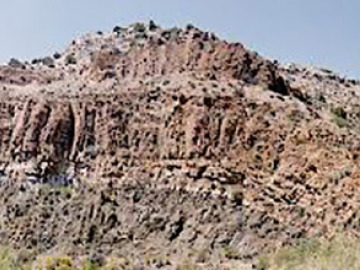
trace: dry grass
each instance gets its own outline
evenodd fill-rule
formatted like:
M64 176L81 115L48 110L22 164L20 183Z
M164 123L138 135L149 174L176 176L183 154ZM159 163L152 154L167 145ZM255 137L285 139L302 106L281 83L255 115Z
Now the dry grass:
M9 249L5 247L0 247L0 270L30 270L32 266L21 261L20 257L16 255Z
M353 237L348 237L340 235L330 241L320 240L303 240L297 246L282 248L271 254L259 257L257 265L257 270L360 270L360 240ZM73 260L69 257L46 257L38 258L37 262L25 263L23 258L9 249L2 247L0 249L0 270L28 270L32 269L41 270L70 270L74 269L85 270L132 269L131 263L124 263L123 260L109 262L104 266L101 267L95 264L87 263L75 264ZM186 261L181 264L176 266L176 269L189 269L193 270L198 269L202 269L196 264ZM237 267L234 268L230 266L223 269L241 269ZM29 257L27 261L32 261Z
M94 263L87 262L79 263L77 266L74 261L71 257L65 256L54 256L38 257L34 262L31 255L26 259L23 253L22 255L21 252L15 252L10 249L6 247L0 247L0 270L58 270L97 270L104 269L102 270L115 269L127 269L125 268L110 268L111 265L107 265L102 268Z
M338 236L331 241L313 240L302 241L301 243L294 247L283 248L269 255L260 257L258 264L258 269L267 270L355 270L360 269L360 240L343 236Z

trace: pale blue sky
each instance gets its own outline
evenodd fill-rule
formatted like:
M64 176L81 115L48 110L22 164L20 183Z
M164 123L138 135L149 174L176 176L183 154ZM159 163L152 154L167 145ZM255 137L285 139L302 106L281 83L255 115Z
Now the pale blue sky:
M215 0L131 0L127 1L117 0L0 0L0 62L4 62L11 57L17 57L21 59L28 59L52 54L56 50L61 51L74 37L86 32L100 30L105 31L110 30L116 25L127 25L136 21L146 21L153 19L164 27L184 26L188 23L192 23L205 30L216 32L220 37L233 41L238 41L265 56L285 62L294 62L326 67L351 77L360 78L360 0Z

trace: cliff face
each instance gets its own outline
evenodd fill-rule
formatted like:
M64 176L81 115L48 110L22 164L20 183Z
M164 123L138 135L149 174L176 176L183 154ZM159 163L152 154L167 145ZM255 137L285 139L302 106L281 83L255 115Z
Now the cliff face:
M99 206L99 216L92 218L74 243L74 250L79 243L91 246L96 245L106 233L100 230L105 222L119 221L116 228L125 228L127 215L133 228L145 226L140 210L119 209L112 212L106 208L106 192L114 192L115 188L108 189L108 185L120 185L117 195L111 195L114 206L125 205L128 198L121 185L131 186L135 194L144 193L144 185L150 185L138 207L142 209L153 203L148 217L151 221L160 211L170 238L161 234L161 229L157 228L144 234L135 234L145 246L159 236L158 249L174 241L179 248L183 247L185 239L192 246L197 245L230 244L246 256L252 256L272 242L286 243L298 237L317 235L330 236L338 227L358 231L358 196L355 191L359 183L359 109L360 86L358 82L341 78L326 70L314 70L297 66L280 66L246 49L240 44L232 44L195 28L163 30L153 25L147 26L136 24L126 29L116 27L112 33L88 35L76 40L61 54L57 54L52 58L36 59L30 64L13 61L9 65L0 67L0 178L4 200L1 211L9 213L1 218L8 225L0 228L10 242L33 244L32 240L24 234L15 238L17 227L24 231L31 227L34 233L38 223L51 225L65 210L83 213L84 217ZM74 199L58 196L64 206L61 211L50 210L50 218L37 207L34 198L47 201L54 195L41 192L41 185L49 184L63 185L64 181L81 194ZM51 241L43 238L42 247L55 249L63 243L66 232L53 228ZM194 203L194 210L207 208L207 200L216 205L206 221L200 221L206 211L191 216L187 212ZM18 192L25 192L29 207L20 212L13 208ZM219 224L206 241L196 242L196 236L203 237L214 223ZM23 225L23 218L38 212L38 218L29 226ZM127 247L134 245L134 232L126 230ZM152 198L153 191L171 199L165 205L159 197ZM170 213L175 209L182 213L178 220L172 220ZM239 215L243 218L238 227L230 226ZM71 229L65 219L60 222L62 228ZM180 226L172 238L171 225ZM255 244L255 249L245 250L243 246ZM217 240L226 231L224 242ZM97 186L79 191L89 184ZM78 203L89 199L94 204ZM94 240L93 230L98 233L98 240ZM184 201L177 206L175 202L180 198ZM196 230L201 222L208 224ZM230 215L224 217L219 209ZM133 257L141 249L134 249ZM78 228L84 227L79 219ZM183 228L189 223L188 231Z
M129 29L96 36L88 36L73 42L60 59L51 61L51 66L46 66L43 59L33 61L33 65L19 64L0 68L0 76L3 87L1 94L1 128L0 153L7 173L18 172L21 167L27 172L47 159L57 163L60 159L75 166L84 166L98 177L118 176L128 167L159 164L167 160L187 161L205 160L221 160L226 156L236 164L235 156L242 148L230 146L240 141L238 137L247 136L242 130L245 118L244 87L259 85L288 95L288 89L274 64L245 49L239 44L229 44L211 35L192 28L185 30L140 29L138 24ZM229 152L231 147L234 153Z

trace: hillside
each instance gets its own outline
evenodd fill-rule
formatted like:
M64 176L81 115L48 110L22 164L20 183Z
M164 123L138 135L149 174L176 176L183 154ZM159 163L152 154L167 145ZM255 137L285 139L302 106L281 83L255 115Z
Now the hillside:
M360 82L344 78L327 70L302 67L294 64L285 66L267 59L237 43L230 43L190 25L183 29L163 29L151 22L148 26L137 23L126 28L115 27L112 32L88 34L73 41L64 52L24 63L14 59L0 68L0 213L0 243L20 250L25 249L32 254L64 254L76 257L87 256L94 258L124 257L148 270L153 267L171 269L184 260L195 261L208 269L251 261L260 254L281 246L295 243L298 239L317 237L331 238L338 230L358 236L360 220L358 188L360 184L359 160L360 156Z

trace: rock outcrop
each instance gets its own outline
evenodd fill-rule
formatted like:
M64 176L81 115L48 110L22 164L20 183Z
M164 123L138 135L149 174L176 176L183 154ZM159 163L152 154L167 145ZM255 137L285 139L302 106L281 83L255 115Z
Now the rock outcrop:
M360 122L360 82L339 77L328 71L293 66L281 66L250 51L240 44L228 43L211 34L189 26L185 29L162 29L154 25L135 24L127 28L116 27L112 33L90 34L74 41L63 53L26 63L14 61L0 68L0 180L1 188L0 225L1 241L10 243L14 246L39 247L41 251L61 249L69 240L73 246L64 252L86 254L91 249L123 252L134 257L146 254L148 247L166 254L164 247L184 249L183 255L193 248L224 255L220 250L229 246L238 253L224 257L251 258L261 251L294 241L298 238L319 235L330 237L337 229L359 232L359 197L356 191L359 184Z

